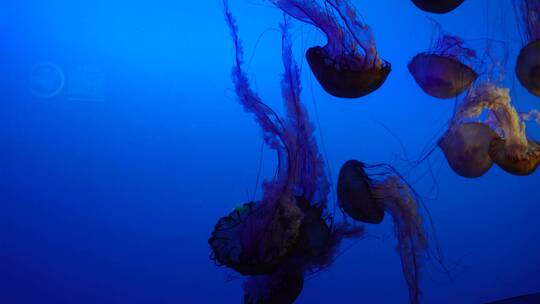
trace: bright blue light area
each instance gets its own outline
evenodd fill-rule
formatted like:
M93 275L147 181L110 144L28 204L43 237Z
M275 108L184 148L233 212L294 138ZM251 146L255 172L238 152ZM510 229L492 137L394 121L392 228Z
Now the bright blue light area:
M235 101L229 76L234 52L223 16L221 1L108 1L3 1L0 5L0 279L0 303L240 303L241 279L226 283L229 272L211 263L207 239L217 219L253 196L258 168L261 143L259 128ZM410 179L430 208L451 279L434 262L426 265L422 281L425 303L475 303L540 291L539 226L538 172L528 177L513 177L495 167L484 177L473 180L458 177L450 169L438 149L427 162ZM296 23L293 30L296 58L303 61L303 97L318 128L334 180L341 164L352 157L370 163L390 162L405 171L403 146L411 160L417 158L425 146L434 146L452 112L453 102L431 99L419 89L405 67L410 58L429 46L433 27L426 15L406 0L353 1L374 32L380 55L394 65L388 80L379 91L359 100L340 100L324 94L302 59L306 48L325 41L312 27ZM406 303L407 293L389 219L380 227L369 227L370 238L343 247L347 250L329 270L307 281L298 303ZM261 1L231 0L231 11L236 15L252 80L264 100L278 111L282 109L279 89L280 61L279 11ZM540 100L524 91L513 77L513 61L521 45L510 0L468 0L456 11L444 16L428 15L440 22L447 31L467 39L490 38L506 41L510 50L506 82L520 111L540 106ZM48 61L62 68L66 81L62 92L50 99L33 97L29 85L33 65ZM261 176L273 176L274 154L265 148ZM539 127L528 125L530 136L540 139ZM483 40L470 45L483 51Z

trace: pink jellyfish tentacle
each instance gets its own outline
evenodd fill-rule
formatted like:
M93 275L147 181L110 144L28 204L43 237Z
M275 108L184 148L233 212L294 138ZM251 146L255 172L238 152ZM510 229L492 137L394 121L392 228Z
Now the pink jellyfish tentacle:
M320 29L325 35L327 39L327 43L324 48L331 54L341 54L343 51L343 41L346 39L345 34L337 23L334 17L318 3L312 0L268 0L290 16L302 22L311 24Z
M428 241L422 220L418 212L418 206L408 186L401 182L400 178L396 176L392 176L383 181L375 184L374 191L376 196L379 197L385 209L392 217L394 224L394 230L398 241L397 250L401 259L402 268L409 290L409 299L411 304L415 304L419 303L420 293L419 285L420 281L420 270L426 258L426 252L428 248Z
M258 125L262 128L264 139L268 146L277 151L278 157L278 165L277 174L273 181L269 182L264 182L263 186L264 190L264 194L263 201L276 201L280 194L287 185L288 165L290 154L289 148L286 144L286 128L283 122L275 112L267 105L260 98L251 88L247 75L243 69L243 49L242 44L238 36L238 29L234 18L228 9L228 0L223 0L226 20L232 36L235 48L235 65L232 72L232 77L235 87L235 92L240 103L246 112L254 114Z
M347 27L350 34L354 38L352 42L354 47L359 46L364 52L363 56L365 56L362 68L367 69L374 67L380 68L382 64L382 61L377 52L373 33L368 25L364 23L360 20L356 11L349 2L348 0L326 0L326 2L332 6L336 10Z
M286 111L286 128L285 139L288 147L291 147L291 154L295 156L289 159L289 180L298 188L297 191L309 201L317 205L322 208L326 206L326 201L329 191L329 184L325 172L323 159L319 152L314 134L315 129L311 122L307 111L300 101L301 88L299 67L293 58L292 49L292 44L288 30L289 24L285 16L285 22L281 25L282 35L282 55L284 67L281 83L282 95Z

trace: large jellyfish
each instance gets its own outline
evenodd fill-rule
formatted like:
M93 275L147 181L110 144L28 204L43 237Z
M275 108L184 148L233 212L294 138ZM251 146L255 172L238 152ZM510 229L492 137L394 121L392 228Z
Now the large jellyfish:
M356 98L364 96L378 89L385 81L391 70L391 64L380 58L376 50L374 37L369 26L361 21L357 13L348 0L269 0L287 14L303 22L311 24L320 29L327 37L327 45L311 47L307 50L306 55L307 61L316 78L326 92L336 97L349 98Z
M426 252L428 248L428 242L423 223L418 211L418 207L411 189L395 172L392 168L387 165L368 166L356 160L349 160L341 168L338 181L338 198L340 206L346 214L355 219L367 223L381 223L385 211L390 214L393 220L395 233L398 241L397 250L401 258L402 268L409 290L409 302L413 304L419 303L420 295L419 283L421 266L426 257ZM372 179L366 169L382 169L384 172L379 172L375 175L386 177L381 180Z
M476 55L474 51L464 46L464 42L458 37L443 33L439 26L439 36L434 45L432 45L428 51L417 54L408 64L409 71L423 91L433 97L444 99L453 98L465 91L478 77L477 72L472 68Z
M519 81L531 94L540 97L540 0L517 0L519 3L519 8L522 14L523 22L525 46L520 51L516 65L516 74Z
M539 165L540 159L540 143L528 139L525 131L525 123L512 104L508 89L499 86L490 81L485 81L472 88L462 102L451 122L449 130L440 142L440 146L443 150L452 168L461 176L476 177L486 172L491 166L491 160L504 170L515 175L528 175L533 173ZM533 117L536 112L532 111L528 116Z
M248 277L244 285L244 303L292 303L301 292L305 275L321 270L329 266L335 257L336 249L342 239L350 237L361 237L363 232L362 228L341 224L334 224L330 216L325 215L329 185L324 169L324 163L320 154L313 134L314 130L306 110L300 101L299 69L292 56L292 47L288 32L288 22L286 18L282 26L282 55L285 72L282 77L281 86L286 115L282 119L252 90L243 67L243 53L235 21L228 8L228 2L224 0L226 21L230 28L236 52L232 77L239 103L244 107L245 111L254 115L256 121L263 131L266 144L277 152L278 167L275 177L263 184L263 198L257 202L250 202L240 206L218 221L208 241L212 251L212 256L218 265L224 265Z
M465 0L412 0L413 3L419 8L424 11L432 13L443 14L452 11L461 5Z

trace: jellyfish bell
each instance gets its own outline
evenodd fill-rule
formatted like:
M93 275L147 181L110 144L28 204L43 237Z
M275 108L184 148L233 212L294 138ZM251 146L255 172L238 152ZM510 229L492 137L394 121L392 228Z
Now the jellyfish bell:
M461 5L465 0L412 0L413 3L419 8L424 11L432 13L443 14L452 11Z
M433 97L444 99L453 98L459 95L469 88L474 81L478 78L478 74L470 67L464 64L455 58L450 56L446 56L430 53L420 53L411 60L408 65L409 71L417 83L425 93Z
M443 136L439 142L439 146L443 152L451 168L459 175L464 177L473 178L479 177L485 174L493 165L493 161L490 156L490 145L494 139L499 138L498 134L485 124L477 122L468 122L461 125L454 130L452 128Z
M384 218L384 209L376 200L372 192L371 186L371 181L364 168L364 164L355 160L348 160L341 168L338 179L337 192L339 205L345 213L354 219L365 223L376 224L381 223Z
M302 291L304 283L304 275L301 270L288 267L285 267L274 274L261 276L255 276L248 278L244 285L244 304L293 304Z
M533 141L528 141L527 147L511 147L506 140L501 138L498 138L491 143L489 151L491 157L496 164L504 170L509 173L520 176L526 176L535 172L540 163L540 143Z
M350 4L349 0L269 0L288 15L302 22L313 25L320 29L327 38L327 43L323 46L316 46L309 48L306 52L306 59L317 80L326 92L336 97L345 98L357 98L368 95L382 86L391 70L391 64L379 57L376 49L374 36L369 26L361 20L355 8Z
M320 84L326 92L336 97L345 98L357 98L365 96L377 90L386 80L391 70L391 64L385 61L380 65L375 65L367 69L363 68L359 59L351 56L341 56L337 58L333 57L322 47L317 46L308 49L306 53L306 59L313 73Z
M300 226L303 217L300 209L295 205L295 201L287 198L281 198L275 207L269 204L249 202L237 208L228 215L218 220L208 241L213 253L213 258L217 264L226 266L243 275L258 275L269 274L275 271L291 252L298 239Z
M524 87L532 94L540 98L540 38L529 43L521 49L517 60L516 67L516 74L518 79L522 85Z

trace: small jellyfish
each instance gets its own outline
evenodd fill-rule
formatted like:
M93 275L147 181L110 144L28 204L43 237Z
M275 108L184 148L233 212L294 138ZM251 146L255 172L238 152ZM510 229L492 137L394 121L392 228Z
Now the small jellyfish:
M316 78L326 92L336 97L347 98L357 98L370 94L382 86L391 70L391 64L380 58L376 49L375 42L371 29L360 20L354 7L346 0L323 0L323 4L312 0L269 0L287 14L302 22L312 24L321 30L327 37L327 43L323 46L315 46L308 49L306 53L306 58L309 65Z
M478 78L478 74L472 67L471 61L476 58L475 51L465 47L463 42L460 38L446 34L441 32L436 43L429 51L420 53L413 57L408 66L409 71L424 92L433 97L444 99L453 98L459 95L471 86L472 83Z
M372 192L372 186L373 182L366 173L363 164L354 160L348 160L341 168L339 175L337 189L338 200L342 209L351 217L356 220L366 223L377 224L383 221L384 217L384 207L378 203Z
M381 210L389 213L393 220L395 233L398 241L397 250L401 258L403 274L409 289L409 302L413 304L419 303L420 295L419 283L421 266L426 257L425 253L428 248L428 242L423 223L418 211L418 206L409 186L399 177L395 174L395 170L387 165L368 166L356 160L349 160L341 168L338 183L338 196L340 206L347 215L364 222L375 223L382 221ZM374 180L366 173L366 169L383 169L383 173L377 173L376 176L385 176L383 180Z
M522 14L525 37L524 39L526 44L520 51L517 59L516 68L516 75L521 84L533 95L540 97L540 1L536 0L520 0L521 2L520 10Z
M444 14L454 10L462 4L465 0L411 0L415 5L422 10L427 12L440 14Z
M442 150L451 168L459 175L464 177L473 178L479 177L485 174L493 165L493 161L489 155L490 149L490 145L494 139L500 137L488 125L478 122L468 122L460 125L456 128L452 128L446 132L439 142L439 146Z

